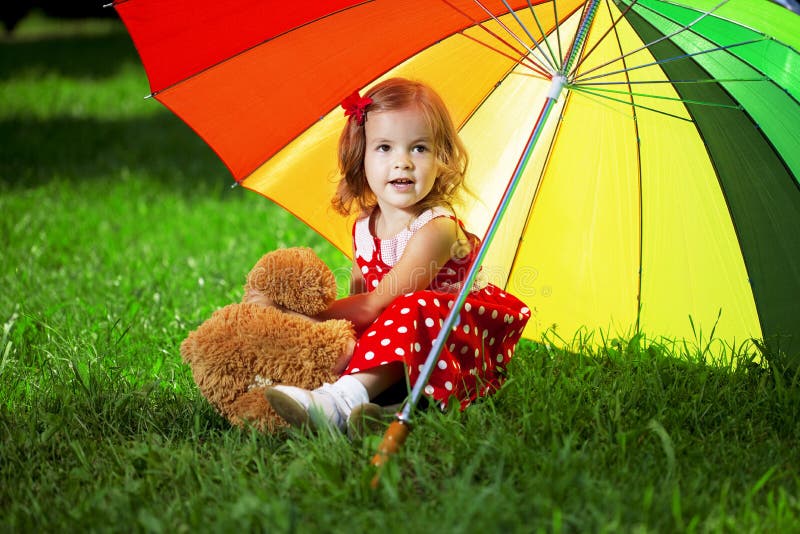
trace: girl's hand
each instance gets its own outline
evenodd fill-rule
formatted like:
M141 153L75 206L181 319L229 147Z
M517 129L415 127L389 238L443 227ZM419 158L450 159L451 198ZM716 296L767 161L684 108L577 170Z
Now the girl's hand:
M258 291L251 288L248 288L243 298L243 302L260 305L266 307L272 307L286 314L299 317L312 322L319 322L318 320L298 312L293 311L272 301L269 297Z
M335 374L340 375L346 369L349 362L353 354L356 342L353 340L348 343L348 344L344 352L339 357L334 364L332 370Z
M249 303L256 304L264 306L273 306L274 304L272 300L261 292L249 287L248 288L243 298L243 303Z

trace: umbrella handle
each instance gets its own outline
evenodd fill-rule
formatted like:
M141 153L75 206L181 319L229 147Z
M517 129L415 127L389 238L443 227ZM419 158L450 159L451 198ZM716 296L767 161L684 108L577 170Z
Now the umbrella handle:
M394 420L386 431L374 457L372 458L371 463L378 470L372 479L371 484L372 489L376 489L379 482L380 468L387 463L392 455L396 454L406 439L410 431L410 424L400 420Z

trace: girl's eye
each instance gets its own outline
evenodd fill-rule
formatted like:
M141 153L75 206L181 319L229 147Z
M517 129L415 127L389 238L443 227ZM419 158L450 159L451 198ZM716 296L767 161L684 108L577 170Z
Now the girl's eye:
M416 145L413 149L414 152L422 153L427 151L429 149L424 145Z
M381 144L376 147L376 150L380 152L386 152L390 150L390 148L388 144Z

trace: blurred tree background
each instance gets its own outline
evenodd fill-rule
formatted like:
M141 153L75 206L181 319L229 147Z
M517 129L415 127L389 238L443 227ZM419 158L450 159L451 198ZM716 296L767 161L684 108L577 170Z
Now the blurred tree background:
M60 0L5 0L0 3L0 15L6 35L11 34L19 22L32 11L39 10L46 16L54 18L117 18L116 11L111 7L103 7L112 0L75 0L67 2Z

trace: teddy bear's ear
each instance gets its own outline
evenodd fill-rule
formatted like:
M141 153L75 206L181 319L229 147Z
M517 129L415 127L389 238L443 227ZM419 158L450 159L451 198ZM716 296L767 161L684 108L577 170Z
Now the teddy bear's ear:
M271 301L290 310L310 316L313 316L327 309L336 297L336 283L334 275L324 262L310 248L296 247L277 250L264 255L256 264L248 275L245 292L256 292L262 294Z

